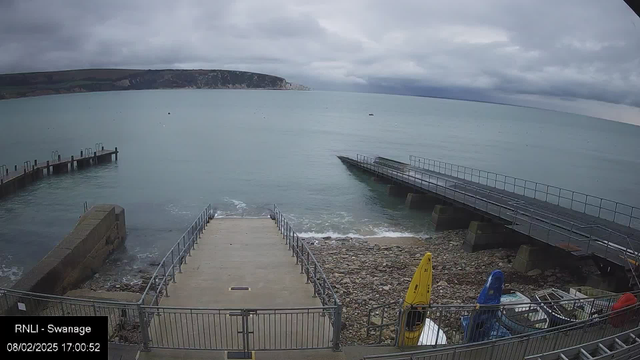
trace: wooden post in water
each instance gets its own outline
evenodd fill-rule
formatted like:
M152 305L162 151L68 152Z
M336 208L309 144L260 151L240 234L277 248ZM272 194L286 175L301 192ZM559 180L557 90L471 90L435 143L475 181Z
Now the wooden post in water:
M74 168L74 157L73 155L71 156L70 169L73 170Z
M93 154L94 158L94 164L97 164L98 163L97 152L98 151L94 151L94 156Z
M117 162L118 158L118 149L119 148L115 147L115 159Z

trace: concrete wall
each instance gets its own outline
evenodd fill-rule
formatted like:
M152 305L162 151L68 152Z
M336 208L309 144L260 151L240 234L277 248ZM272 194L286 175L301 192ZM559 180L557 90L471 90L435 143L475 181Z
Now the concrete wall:
M12 288L18 290L60 295L64 294L92 276L103 264L106 258L119 246L124 242L126 235L125 211L122 207L115 205L96 205L81 217L76 226L71 232L33 268L22 277Z

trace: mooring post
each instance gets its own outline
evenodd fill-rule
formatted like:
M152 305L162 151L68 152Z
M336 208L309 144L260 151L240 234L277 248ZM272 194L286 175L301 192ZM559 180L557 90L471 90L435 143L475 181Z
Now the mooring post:
M17 165L14 165L14 171L17 171Z
M117 162L118 158L118 149L119 148L115 147L115 159Z
M61 156L59 153L58 155L57 159L58 157L58 162L62 161L61 160Z
M74 157L72 154L71 158L70 167L72 171L74 168Z
M83 156L83 150L81 150L80 153L80 158L84 157Z
M34 159L34 168L37 167L37 159Z
M47 175L50 175L50 162L48 159L46 163L47 171Z

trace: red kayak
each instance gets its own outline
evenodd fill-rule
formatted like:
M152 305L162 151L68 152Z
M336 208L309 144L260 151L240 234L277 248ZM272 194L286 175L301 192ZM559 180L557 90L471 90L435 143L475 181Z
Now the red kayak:
M630 293L624 293L616 302L612 307L612 311L614 312L621 309L635 305L637 301L636 297ZM614 327L619 328L625 326L626 320L630 320L631 316L630 311L620 311L613 315L609 319L609 323Z

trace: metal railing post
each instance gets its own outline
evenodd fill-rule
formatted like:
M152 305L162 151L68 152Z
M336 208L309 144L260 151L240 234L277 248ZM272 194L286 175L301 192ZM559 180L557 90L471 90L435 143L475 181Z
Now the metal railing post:
M142 351L146 352L150 351L149 346L149 339L150 341L148 330L149 332L149 325L146 318L144 310L139 302L137 305L140 329L142 339ZM141 301L145 301L142 298Z
M313 293L312 297L315 298L317 298L317 262L314 262L314 266L313 281Z
M163 287L164 285L165 291L165 295L166 297L170 297L168 289L168 285L166 282L166 280L167 272L165 267L163 263L163 268L164 272L162 282Z
M307 251L306 256L306 267L305 271L306 275L306 283L308 284L310 280L309 274L310 272L310 260L309 251Z
M299 237L296 233L294 236L295 242L295 244L290 244L289 250L290 249L291 251L291 257L294 257L295 248L297 245L297 244Z
M171 251L171 257L172 263L171 261L172 277L172 282L174 283L176 282L175 277L175 262L173 252L173 248Z
M333 351L340 351L340 341L341 321L342 309L342 305L338 303L339 304L336 304L333 322Z

